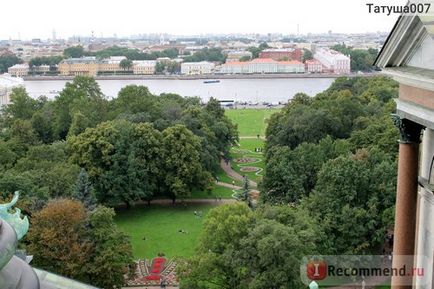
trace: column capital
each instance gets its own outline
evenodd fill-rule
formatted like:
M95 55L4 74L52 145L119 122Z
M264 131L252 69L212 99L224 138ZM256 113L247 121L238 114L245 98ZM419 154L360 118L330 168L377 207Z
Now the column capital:
M405 144L410 144L414 143L418 144L421 142L420 137L421 131L423 128L423 126L419 124L408 119L402 118L398 115L396 114L392 114L391 116L394 123L397 128L399 129L400 133L400 141L398 142Z

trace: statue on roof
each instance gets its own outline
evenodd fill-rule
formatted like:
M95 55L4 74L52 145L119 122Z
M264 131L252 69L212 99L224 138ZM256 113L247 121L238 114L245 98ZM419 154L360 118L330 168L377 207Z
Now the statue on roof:
M2 219L13 227L17 235L18 239L21 239L27 232L29 228L29 222L27 216L21 217L21 210L18 208L13 208L17 202L19 198L19 193L20 192L16 191L11 202L4 204L0 204L0 219Z

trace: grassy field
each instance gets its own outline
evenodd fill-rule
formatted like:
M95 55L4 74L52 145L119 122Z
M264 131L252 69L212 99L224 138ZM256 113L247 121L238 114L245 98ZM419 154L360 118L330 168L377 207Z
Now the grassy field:
M153 205L149 207L145 206L135 207L128 210L118 210L115 220L119 228L130 236L133 249L133 254L135 258L151 258L156 257L158 253L162 252L169 257L185 257L192 256L200 234L204 217L213 206L209 205L189 205L186 209L182 206L165 206ZM194 211L201 211L203 215L200 219L194 215ZM182 229L187 232L186 234L178 232Z
M120 229L130 236L133 248L134 258L152 258L163 252L167 257L187 257L193 255L202 227L203 218L214 205L190 205L186 209L182 206L167 206L151 205L150 207L144 206L135 207L128 210L118 210L116 218L116 222ZM277 109L241 109L239 110L226 110L227 115L238 125L240 136L251 136L256 137L256 134L265 135L266 119ZM264 141L256 138L241 139L240 146L233 149L246 149L252 152L240 153L232 152L232 157L236 158L245 156L258 157L262 159L262 154L254 154L254 148L263 147ZM198 199L231 198L233 191L224 187L216 186L210 194L204 191L193 191L191 198ZM240 168L233 162L233 168L241 174L245 174L252 180L258 181L262 178L252 173L240 172ZM232 179L221 170L216 175L221 182L232 183ZM202 218L196 218L193 211L203 211ZM253 164L244 164L264 168L263 161ZM241 185L241 181L235 181L235 185ZM178 233L182 229L189 233Z
M232 198L233 193L232 189L216 185L210 195L208 192L204 191L193 191L191 195L191 199L213 199L217 198L228 199ZM225 182L230 183L232 179L226 176L226 177L231 180L226 181L225 179Z
M259 134L264 137L265 133L266 125L266 120L274 113L280 111L277 109L234 109L230 110L226 110L225 113L233 122L238 124L238 130L240 136L256 136Z

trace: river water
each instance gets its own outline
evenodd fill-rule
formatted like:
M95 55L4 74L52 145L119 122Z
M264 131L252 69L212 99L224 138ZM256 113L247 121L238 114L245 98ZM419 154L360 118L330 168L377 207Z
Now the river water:
M124 86L134 84L147 86L153 94L168 93L170 92L179 94L183 96L199 96L202 100L207 101L210 97L214 97L220 100L229 100L251 102L285 102L292 98L297 92L303 92L311 96L328 88L334 80L333 78L291 78L281 79L223 79L218 83L204 83L204 80L173 80L169 79L141 80L137 79L133 80L97 80L103 93L109 98L116 97L120 89ZM61 80L33 80L29 81L25 81L25 86L30 96L35 97L42 95L53 98L62 90L67 81Z

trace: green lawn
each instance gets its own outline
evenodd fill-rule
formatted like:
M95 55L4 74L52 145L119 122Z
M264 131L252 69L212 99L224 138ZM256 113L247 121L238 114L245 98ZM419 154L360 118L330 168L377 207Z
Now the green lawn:
M156 256L161 252L170 257L185 257L192 256L200 234L204 217L213 206L209 205L190 205L186 208L180 205L175 206L167 205L151 205L150 207L146 206L134 207L128 210L118 210L115 220L119 228L130 236L133 249L133 254L135 258L151 258ZM194 211L200 211L204 214L201 219L194 215ZM187 235L178 231L181 229L187 231Z
M271 109L266 108L262 109L233 109L224 111L226 114L234 123L238 124L238 130L240 136L256 136L259 134L264 137L265 133L266 125L266 120L274 113L280 111L277 109Z
M217 198L228 199L232 198L233 193L232 189L220 186L215 185L214 189L212 190L211 194L205 191L199 191L197 190L192 192L191 199L213 199ZM228 177L230 180L233 180Z
M251 138L247 139L240 139L239 143L240 147L238 148L243 149L247 149L253 152L254 153L255 148L264 148L264 144L265 142L263 139Z

